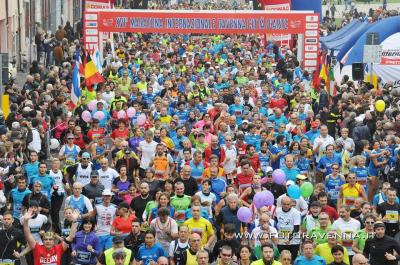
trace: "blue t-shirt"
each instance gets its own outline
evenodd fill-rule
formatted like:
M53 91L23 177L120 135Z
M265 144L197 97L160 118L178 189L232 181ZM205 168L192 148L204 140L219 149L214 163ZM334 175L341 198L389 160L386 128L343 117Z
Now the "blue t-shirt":
M212 178L210 179L211 183L211 192L215 194L216 196L216 203L218 204L221 198L220 193L225 192L226 187L227 185L225 180L221 177L216 177L218 178Z
M158 258L162 256L167 256L167 253L165 253L162 247L159 243L155 243L151 248L147 248L144 244L141 246L139 248L136 259L143 262L143 265L149 265L151 261L156 262L157 262Z
M325 185L325 189L327 194L330 195L330 199L335 203L337 201L340 189L342 185L346 183L346 182L341 179L340 176L334 179L329 175Z
M296 258L293 265L326 265L326 260L323 258L317 255L313 255L312 259L311 260L306 258L305 256L300 256Z
M300 170L296 167L291 167L293 168L289 169L285 166L281 167L281 169L285 172L286 180L289 180L296 181L296 177L299 173L300 175Z
M24 171L28 179L27 183L31 183L30 181L32 177L38 175L39 173L39 162L37 161L33 163L24 164Z
M31 183L29 183L33 185L36 181L38 181L42 184L42 188L41 193L47 196L47 197L50 202L51 198L51 194L52 188L55 183L53 178L46 174L47 175L41 176L37 175L31 178Z
M10 193L10 197L12 200L12 214L14 218L19 219L21 216L21 209L23 200L25 196L32 192L27 188L24 189L26 190L21 191L17 188L13 188Z
M355 173L357 178L357 182L364 187L365 191L367 192L368 185L367 184L368 171L367 167L363 166L365 167L352 167L350 170L351 173Z
M318 170L325 169L327 170L322 174L325 176L326 176L332 173L332 167L331 169L332 164L336 163L337 164L340 166L341 166L341 157L340 157L333 155L333 157L331 158L325 155L323 156L322 156L318 163Z
M274 170L279 168L283 166L284 164L284 157L287 155L288 151L286 145L281 147L277 145L273 145L270 150L271 154L277 154L282 151L284 151L284 154L279 156L274 162L271 162L271 166Z

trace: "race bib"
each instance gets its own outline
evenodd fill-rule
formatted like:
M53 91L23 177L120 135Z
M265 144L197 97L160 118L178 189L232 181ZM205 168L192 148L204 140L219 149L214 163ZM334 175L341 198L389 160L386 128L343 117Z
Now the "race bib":
M95 204L102 204L103 200L102 197L96 197L94 200Z
M177 222L183 223L185 220L185 211L181 210L177 210L176 213L176 218Z
M90 261L91 256L91 252L83 251L77 251L76 255L76 259L78 262L87 263Z
M14 265L15 263L15 261L10 259L0 259L0 265Z
M345 197L344 202L345 205L348 206L353 206L355 202L355 198L351 197Z
M399 212L395 211L388 210L387 209L386 214L387 223L398 223L399 218L398 213Z

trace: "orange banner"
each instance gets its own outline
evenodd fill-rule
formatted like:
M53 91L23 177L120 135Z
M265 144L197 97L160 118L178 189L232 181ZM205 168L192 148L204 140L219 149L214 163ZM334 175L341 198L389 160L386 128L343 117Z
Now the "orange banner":
M98 13L98 30L104 32L131 32L154 33L169 33L186 34L190 33L205 34L304 34L306 27L306 21L313 20L319 21L318 15L310 13L290 12L284 12L274 13L262 11L241 12L227 11L218 11L212 12L198 11L200 12L158 11L153 12L145 11L128 11L118 10L118 12L104 10Z

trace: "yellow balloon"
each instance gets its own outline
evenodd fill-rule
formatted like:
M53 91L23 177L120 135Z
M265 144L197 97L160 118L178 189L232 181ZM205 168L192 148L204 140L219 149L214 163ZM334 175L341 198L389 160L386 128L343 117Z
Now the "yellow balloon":
M381 112L385 110L385 102L383 100L380 100L376 101L375 107L376 111Z

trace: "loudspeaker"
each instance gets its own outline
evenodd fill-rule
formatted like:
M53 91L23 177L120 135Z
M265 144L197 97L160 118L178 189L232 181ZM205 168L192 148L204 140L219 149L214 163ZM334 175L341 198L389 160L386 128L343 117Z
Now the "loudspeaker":
M364 64L362 63L353 63L352 66L352 74L353 80L363 80L364 78Z
M2 62L2 66L1 70L2 80L3 84L7 84L9 81L9 58L7 53L2 53L4 54L0 54Z

